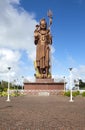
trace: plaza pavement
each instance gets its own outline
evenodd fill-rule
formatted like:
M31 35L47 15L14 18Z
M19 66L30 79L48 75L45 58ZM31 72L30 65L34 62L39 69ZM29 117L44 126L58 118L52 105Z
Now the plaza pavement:
M7 97L0 97L0 130L85 130L85 97L83 97L79 96L74 98L74 102L69 102L69 97L61 96L58 95L54 96L30 96L26 95L26 96L15 97L11 97L11 101L9 102L5 101Z

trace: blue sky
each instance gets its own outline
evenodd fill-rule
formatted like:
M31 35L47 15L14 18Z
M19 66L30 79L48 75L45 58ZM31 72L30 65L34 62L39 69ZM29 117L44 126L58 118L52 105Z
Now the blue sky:
M0 65L1 69L4 63L3 71L5 70L7 66L11 66L12 68L12 72L15 76L18 75L18 77L22 76L30 78L30 77L34 77L35 70L34 69L33 62L35 58L35 49L36 49L34 44L33 33L36 24L39 23L40 19L44 17L47 21L48 22L47 12L50 8L51 9L53 13L53 23L51 28L51 32L53 37L52 51L53 49L52 58L52 74L55 78L64 76L68 77L69 73L68 67L74 67L73 71L75 79L76 78L80 78L85 79L85 62L84 58L85 54L85 0L33 0L7 0L5 1L1 0L0 3L1 8L0 11L1 11L0 16L1 16L0 21L0 32L1 36L0 41L0 54L1 60L0 58L1 66ZM7 56L11 58L7 59ZM17 60L12 60L15 58ZM11 52L11 57L10 55Z
M38 21L42 18L44 17L48 20L46 15L48 10L51 9L53 13L53 24L51 29L53 37L53 46L55 49L55 51L53 55L55 58L53 62L52 69L54 74L56 75L57 73L60 75L64 74L64 76L67 72L69 67L78 67L81 65L85 65L84 55L85 45L85 25L84 27L85 21L85 1L83 0L53 0L55 1L49 0L51 1L47 0L36 0L36 4L34 0L29 1L23 0L21 2L21 4L25 10L26 9L28 12L33 13L31 12L35 13L36 17L37 22Z

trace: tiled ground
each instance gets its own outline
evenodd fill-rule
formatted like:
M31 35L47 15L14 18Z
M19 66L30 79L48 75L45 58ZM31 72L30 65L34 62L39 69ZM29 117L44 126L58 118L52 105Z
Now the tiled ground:
M81 97L76 97L74 98L74 102L72 103L69 102L69 98L68 97L60 96L22 96L20 97L11 97L11 102L7 102L6 99L6 97L0 97L0 130L85 130L85 98Z

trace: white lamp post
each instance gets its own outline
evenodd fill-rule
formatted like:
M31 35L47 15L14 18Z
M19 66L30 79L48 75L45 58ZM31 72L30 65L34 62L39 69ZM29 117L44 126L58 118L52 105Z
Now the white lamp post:
M9 72L8 73L8 87L7 94L8 92L7 99L8 100L5 100L9 102L10 100L10 83L9 74L11 67L8 67Z
M72 68L69 68L70 72L70 102L73 102L72 95Z

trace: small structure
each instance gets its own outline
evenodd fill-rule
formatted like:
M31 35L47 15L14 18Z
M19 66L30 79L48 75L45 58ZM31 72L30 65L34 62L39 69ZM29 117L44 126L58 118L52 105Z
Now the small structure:
M24 82L24 89L27 91L31 91L33 90L34 92L37 91L39 92L39 96L40 95L40 91L45 91L45 95L48 90L49 92L49 93L53 91L62 90L64 90L64 82L60 83L54 82L54 79L52 79L51 68L51 62L50 64L51 59L50 54L51 56L50 52L52 43L52 36L50 31L50 27L52 23L52 13L50 10L48 13L49 21L49 25L47 25L47 23L45 19L44 18L40 20L40 21L39 25L36 25L36 28L34 32L34 42L36 46L36 58L34 62L35 70L35 75L34 73L36 80L35 82Z

